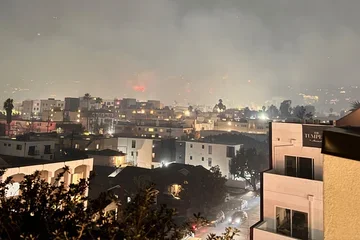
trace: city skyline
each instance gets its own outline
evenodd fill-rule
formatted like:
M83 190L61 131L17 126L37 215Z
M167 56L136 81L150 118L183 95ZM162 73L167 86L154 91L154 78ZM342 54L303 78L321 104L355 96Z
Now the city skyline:
M0 2L0 19L2 23L0 45L1 52L0 77L4 83L3 98L11 97L18 100L54 97L81 96L86 92L103 97L134 97L140 99L160 99L169 105L175 101L211 105L220 98L230 101L233 106L248 105L252 102L260 104L274 97L289 98L307 88L316 88L349 86L357 84L357 63L360 59L359 34L357 11L360 3L350 0L345 3L322 1L287 2L276 0L270 2L236 1L199 1L195 3L188 1L156 0L148 4L142 0L100 2L96 1L53 1L35 0L28 2L15 0ZM289 86L295 90L289 92Z

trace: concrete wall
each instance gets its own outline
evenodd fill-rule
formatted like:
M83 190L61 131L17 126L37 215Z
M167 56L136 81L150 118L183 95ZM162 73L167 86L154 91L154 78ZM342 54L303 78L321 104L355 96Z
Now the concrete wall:
M227 147L235 147L235 154L240 149L241 145L227 145L210 143L196 142L186 142L185 157L185 163L191 165L200 165L209 170L213 166L219 166L223 176L230 177L229 170L229 162L232 158L227 157ZM213 148L210 154L209 147ZM211 160L211 167L209 163L210 158Z
M264 192L263 196L264 200L264 204L263 208L264 214L263 219L267 224L267 228L272 231L276 231L276 207L286 208L303 212L308 213L308 220L311 239L323 239L323 184L321 181L311 180L274 174L272 171L264 173Z
M325 232L324 236L326 240L351 239L360 239L360 230L359 226L360 218L360 207L359 203L360 195L360 189L359 191L360 181L359 175L360 169L360 162L333 156L325 155L324 158L324 227Z

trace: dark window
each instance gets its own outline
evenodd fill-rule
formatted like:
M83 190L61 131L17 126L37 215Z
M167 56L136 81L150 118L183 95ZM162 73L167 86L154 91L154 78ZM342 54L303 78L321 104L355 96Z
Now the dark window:
M16 150L22 150L22 145L17 145L16 148Z
M202 145L202 149L206 148L205 147L205 145Z
M136 151L136 156L138 156L138 151Z
M8 144L8 147L11 147L11 144Z
M208 167L212 167L212 158L208 158Z
M314 179L314 172L313 159L309 158L301 157L289 156L285 156L285 175L290 176L309 179Z
M44 154L51 154L51 146L49 145L45 145L44 152Z
M208 154L212 154L212 146L210 144L208 147Z
M301 178L312 179L313 179L313 159L309 158L300 157L299 159L298 157L298 167L297 176Z
M192 156L190 156L190 160L192 160Z
M204 161L204 157L202 157L202 161Z
M7 145L5 142L4 144L5 148Z
M194 145L190 144L190 148L193 148L193 146Z
M277 207L276 210L276 229L277 233L295 238L297 239L306 240L308 239L308 214L306 213L288 209Z
M131 155L132 156L134 156L134 152L132 150Z
M285 174L288 176L292 176L296 177L296 157L292 156L285 156Z
M132 148L136 148L136 140L132 140Z
M30 146L28 151L28 155L34 156L35 154L35 146Z
M226 157L231 158L233 158L235 155L235 147L229 147L228 145L226 153Z

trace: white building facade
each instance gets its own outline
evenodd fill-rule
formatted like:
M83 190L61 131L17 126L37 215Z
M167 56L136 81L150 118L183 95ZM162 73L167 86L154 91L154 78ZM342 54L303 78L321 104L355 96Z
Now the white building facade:
M126 154L125 158L127 164L145 168L151 168L152 166L153 139L139 138L116 137L114 138L108 138L94 141L88 148L90 150L100 150L109 149L118 151Z
M10 156L30 158L43 159L52 160L54 156L55 145L55 141L22 141L7 139L0 139L0 154Z
M294 123L271 123L270 134L271 143L270 152L270 170L263 173L262 191L261 221L252 227L252 239L257 240L308 239L323 239L323 155L321 154L322 132L332 126L318 125L310 125Z
M193 141L189 141L184 143L186 144L185 151L185 164L194 165L200 165L207 169L209 169L214 166L218 165L223 176L229 179L230 175L230 160L235 156L237 151L241 149L241 144L234 145L230 145L214 143L198 142Z

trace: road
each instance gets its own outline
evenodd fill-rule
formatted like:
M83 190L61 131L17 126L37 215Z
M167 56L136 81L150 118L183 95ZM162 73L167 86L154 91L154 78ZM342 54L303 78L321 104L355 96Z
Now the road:
M259 197L255 197L253 193L249 192L244 195L235 197L238 199L242 198L243 199L248 201L248 208L244 210L246 211L248 215L248 219L242 223L238 226L232 226L237 228L241 231L239 236L234 239L239 240L247 240L249 239L250 231L250 227L254 224L259 221L260 203L260 199ZM220 224L216 227L204 227L200 229L196 232L196 237L198 237L204 239L211 233L216 233L214 234L220 235L225 232L226 227L230 226L229 225L226 221L225 222ZM233 213L235 211L231 211L226 213L225 212L226 218L230 217Z

